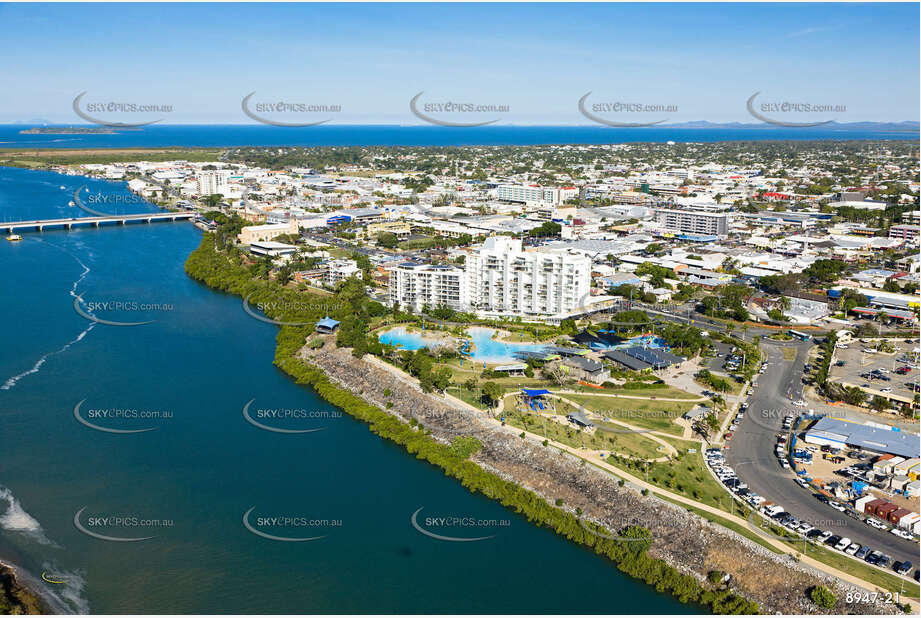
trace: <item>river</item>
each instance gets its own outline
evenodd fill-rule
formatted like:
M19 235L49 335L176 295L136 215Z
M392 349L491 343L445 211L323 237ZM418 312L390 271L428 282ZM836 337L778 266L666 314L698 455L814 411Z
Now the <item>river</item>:
M467 490L292 382L272 366L276 327L246 315L238 298L214 292L189 279L182 268L186 257L200 243L201 233L187 222L22 233L22 242L0 242L3 281L0 317L6 329L0 354L0 560L14 562L39 583L46 598L62 611L102 613L685 613L700 612L621 574L613 565ZM0 220L87 216L71 203L74 191L86 183L83 201L98 210L153 210L152 205L133 202L124 184L40 171L0 168ZM492 537L477 542L447 542L424 535L411 526L410 517L421 507L418 523L436 533L457 537ZM250 401L249 418L275 428L319 430L291 435L262 429L244 419L243 408ZM131 327L96 323L74 310L75 294L82 311L110 321L150 323ZM323 538L289 543L263 537L259 533L285 538ZM437 518L459 518L452 528Z

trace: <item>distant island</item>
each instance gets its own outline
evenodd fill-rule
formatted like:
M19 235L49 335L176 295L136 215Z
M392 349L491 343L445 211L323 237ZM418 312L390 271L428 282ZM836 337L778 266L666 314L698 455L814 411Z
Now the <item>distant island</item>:
M116 134L117 132L114 128L110 127L34 127L32 128L20 130L18 134L33 134L56 135L93 134Z

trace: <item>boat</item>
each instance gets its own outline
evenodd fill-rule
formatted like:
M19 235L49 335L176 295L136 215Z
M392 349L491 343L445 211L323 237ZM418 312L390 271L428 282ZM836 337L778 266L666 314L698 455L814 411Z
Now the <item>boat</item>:
M22 240L22 236L17 234L11 234L6 237L6 240L13 242Z

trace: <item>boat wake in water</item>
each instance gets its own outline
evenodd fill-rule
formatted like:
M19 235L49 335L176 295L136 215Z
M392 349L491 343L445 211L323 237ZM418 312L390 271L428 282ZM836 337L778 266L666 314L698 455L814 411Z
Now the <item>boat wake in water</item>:
M75 338L60 348L41 356L31 368L9 378L0 386L0 390L9 390L15 386L21 379L29 375L38 373L43 365L51 357L66 352L69 348L83 339L94 327L96 323L92 322ZM76 298L78 296L76 292L78 285L84 280L91 270L83 261L66 249L49 242L36 239L36 241L58 249L66 253L78 263L84 269L80 275L73 283L69 293L72 298Z

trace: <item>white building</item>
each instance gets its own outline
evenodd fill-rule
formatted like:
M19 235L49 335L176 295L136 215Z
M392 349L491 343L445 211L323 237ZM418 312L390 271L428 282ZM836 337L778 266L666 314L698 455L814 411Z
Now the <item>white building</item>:
M224 194L228 187L229 171L221 170L216 170L212 171L200 171L197 178L197 190L199 195L202 196L217 194Z
M331 260L326 265L327 270L324 278L325 282L328 286L333 286L339 282L353 276L362 279L363 275L362 271L358 266L355 260L345 259Z
M497 196L499 200L506 201L529 204L552 205L557 205L561 203L561 195L559 189L542 187L535 185L500 185L497 189Z
M471 308L485 316L519 316L525 318L543 318L571 314L590 293L591 261L588 257L561 249L524 251L520 240L507 237L489 237L480 248L467 257L465 265Z
M415 311L421 311L424 306L434 308L445 306L456 311L465 311L469 309L469 301L467 291L467 278L464 270L458 267L405 262L390 269L389 293L391 306L410 307Z
M722 213L714 213L698 211L663 209L655 209L656 222L666 229L685 233L696 234L724 236L728 235L728 225L729 215Z

